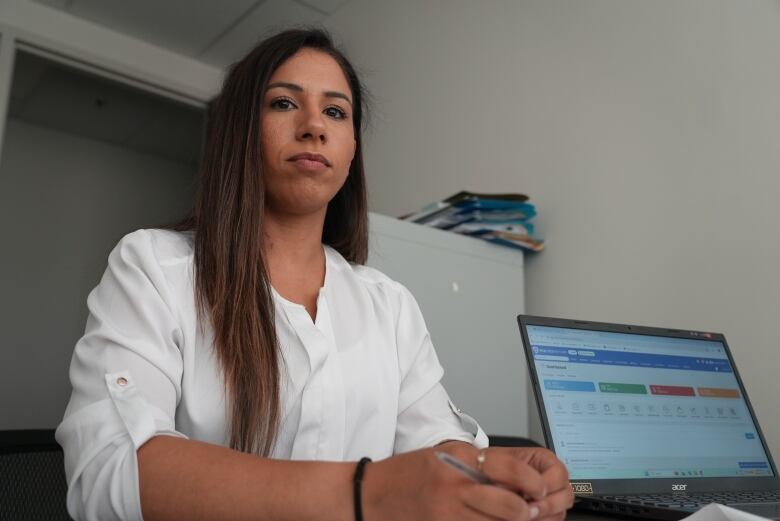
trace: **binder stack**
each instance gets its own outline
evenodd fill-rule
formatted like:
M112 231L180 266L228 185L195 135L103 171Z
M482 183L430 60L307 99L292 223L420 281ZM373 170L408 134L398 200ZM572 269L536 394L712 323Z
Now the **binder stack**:
M430 203L418 211L401 217L401 219L458 233L475 237L504 246L537 252L544 248L544 241L534 236L534 226L532 220L536 214L535 206L528 202L528 196L521 194L484 194L462 191L443 200Z

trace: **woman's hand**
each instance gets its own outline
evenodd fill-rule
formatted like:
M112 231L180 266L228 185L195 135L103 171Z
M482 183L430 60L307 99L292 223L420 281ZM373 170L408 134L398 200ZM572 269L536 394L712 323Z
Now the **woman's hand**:
M538 501L533 501L528 504L539 507L539 514L538 521L560 521L564 519L566 511L573 506L574 496L568 480L568 471L553 452L541 447L525 448L494 447L489 449L483 467L484 473L492 477L490 473L491 462L496 454L504 453L509 457L522 462L539 472L546 485L546 494L544 498Z
M367 466L363 483L363 500L364 518L373 521L404 519L410 521L469 521L473 520L540 521L560 521L573 501L567 471L551 451L539 448L489 448L481 471L503 486L482 485L475 482L438 460L434 454L436 450L446 451L473 467L477 466L477 450L468 444L452 441L434 449L425 449L396 456Z

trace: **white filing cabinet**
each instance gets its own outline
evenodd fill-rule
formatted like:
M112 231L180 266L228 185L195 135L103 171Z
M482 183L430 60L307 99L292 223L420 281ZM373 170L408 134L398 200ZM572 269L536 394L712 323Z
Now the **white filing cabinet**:
M527 370L516 316L524 311L524 297L523 252L475 239L372 213L370 217L370 251L368 263L409 288L420 305L440 360L445 369L444 384L452 399L460 408L477 419L488 434L499 435L528 436Z

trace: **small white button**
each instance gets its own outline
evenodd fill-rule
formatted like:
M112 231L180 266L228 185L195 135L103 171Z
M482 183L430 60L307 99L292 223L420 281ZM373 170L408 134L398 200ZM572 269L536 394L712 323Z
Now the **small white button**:
M116 381L117 385L122 386L120 387L125 387L128 383L127 379L123 377L119 377Z

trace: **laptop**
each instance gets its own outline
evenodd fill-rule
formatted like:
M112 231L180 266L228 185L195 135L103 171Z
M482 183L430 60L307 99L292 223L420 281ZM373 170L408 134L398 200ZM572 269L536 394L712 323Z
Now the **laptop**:
M601 323L519 315L518 320L547 446L567 465L578 509L665 520L678 520L713 502L727 505L770 519L780 519L780 479L723 334Z

